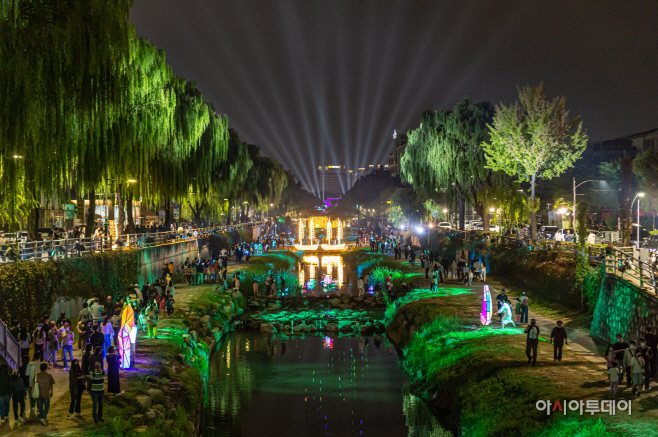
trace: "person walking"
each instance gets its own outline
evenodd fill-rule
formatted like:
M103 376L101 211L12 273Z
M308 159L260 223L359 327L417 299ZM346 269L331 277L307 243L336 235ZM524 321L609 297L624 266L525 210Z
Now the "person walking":
M358 280L357 281L358 296L361 297L364 295L364 285L363 276L359 276Z
M65 322L63 327L58 331L58 334L62 351L62 355L64 366L64 370L68 370L68 366L67 355L68 354L70 360L73 361L73 344L75 340L75 334L71 331L69 322Z
M44 346L47 342L47 335L44 329L43 330L43 325L39 324L33 333L32 337L34 346L33 356L33 360L35 360L38 352L40 361L43 361L44 357Z
M113 342L116 347L118 347L118 335L120 330L121 322L121 309L122 308L118 307L114 309L114 313L111 318L110 321L112 325L113 335Z
M253 293L254 297L258 297L259 285L257 280L254 280L253 285L252 283Z
M99 303L99 299L95 298L90 310L93 319L94 325L98 326L102 323L103 319L102 315L103 311L103 306Z
M172 317L174 312L174 308L175 302L172 296L168 295L165 302L165 306L168 317Z
M520 323L524 323L527 324L528 322L528 298L525 292L522 292L522 295L520 296L521 302L521 309L522 311Z
M15 422L25 423L24 419L26 406L25 404L26 388L25 383L16 370L15 369L10 377L10 390L12 398L14 418ZM20 414L19 411L19 405L20 407Z
M59 340L56 326L55 322L51 322L50 329L48 333L48 356L46 362L51 364L54 367L56 367L57 352L59 349Z
M552 329L550 342L554 344L554 361L560 362L562 358L562 349L564 344L568 345L567 337L567 333L565 329L562 325L563 324L561 320L556 321L557 326Z
M77 342L78 350L83 350L88 341L90 332L88 326L88 320L85 315L82 315L77 324L78 340Z
M119 394L121 393L120 384L120 376L119 371L120 357L116 351L114 347L110 346L108 352L106 359L107 367L108 393Z
M31 341L31 337L26 327L22 326L20 329L18 337L16 339L18 343L21 350L21 357L28 356L29 354L29 350Z
M31 417L35 417L36 399L33 395L33 387L35 379L36 374L40 371L41 358L39 350L34 353L33 359L27 366L25 372L26 378L28 382L27 387L28 391L28 395L30 407Z
M638 348L631 359L630 365L632 370L632 382L633 380L632 393L635 394L641 394L643 386L643 372L645 364L641 352Z
M103 417L103 409L105 389L104 388L104 379L106 375L101 366L101 363L96 362L93 369L90 373L89 378L91 382L91 391L90 391L93 404L92 409L92 416L95 423L104 422Z
M657 373L658 351L658 336L652 332L652 327L645 327L645 333L646 345L650 348L652 352L652 356L650 364L650 377L654 378L658 372Z
M619 377L619 371L617 362L613 361L611 367L608 368L608 373L610 384L610 393L613 398L616 397L618 387Z
M55 381L52 375L47 372L48 366L46 363L40 363L40 372L35 377L35 381L33 385L34 395L37 399L37 411L41 422L44 426L48 426L47 417L50 406L50 401L53 395L53 388L55 384Z
M157 306L154 302L147 310L148 326L148 334L149 338L157 339L157 328L159 320L158 314L158 310Z
M107 355L108 348L112 345L112 341L114 334L114 330L112 325L109 321L108 317L104 317L103 321L101 324L101 331L103 335L104 339L103 348L104 356Z
M526 347L526 354L528 358L528 364L532 363L533 368L536 365L538 341L540 330L536 323L536 319L531 319L531 323L526 328L524 332L527 334Z
M645 391L649 391L650 378L651 366L651 362L653 358L653 353L651 349L647 345L645 337L640 337L640 346L638 349L642 355L644 363L643 370L643 377L644 387Z
M11 397L12 397L10 385L9 367L3 362L0 366L0 425L8 420Z
M102 351L105 342L105 338L100 329L100 325L94 324L92 328L94 330L90 336L90 343L92 346L92 350L96 350L97 347L100 347Z
M486 261L483 259L481 263L480 274L481 272L481 278L483 282L486 282L487 270Z
M69 388L71 399L69 409L69 419L74 419L74 412L79 417L84 416L81 412L81 401L82 395L85 389L85 376L78 360L74 358L69 373Z
M631 373L627 372L627 367L630 367L630 361L633 355L628 355L627 359L625 359L626 355L626 351L629 347L629 344L623 341L622 340L622 336L619 332L616 336L616 342L613 344L615 356L615 361L619 364L620 370L619 381L620 385L623 381L624 374L626 374L627 386L630 387L632 383L631 378L632 378Z

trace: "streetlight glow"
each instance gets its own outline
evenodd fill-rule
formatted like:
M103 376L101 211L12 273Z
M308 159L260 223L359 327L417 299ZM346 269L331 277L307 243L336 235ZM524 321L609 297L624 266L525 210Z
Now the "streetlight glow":
M641 192L637 194L638 197L643 198L645 195L645 193Z

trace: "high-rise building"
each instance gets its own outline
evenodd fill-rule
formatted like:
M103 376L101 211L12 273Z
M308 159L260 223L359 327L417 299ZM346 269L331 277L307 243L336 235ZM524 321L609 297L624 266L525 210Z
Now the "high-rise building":
M320 194L321 199L325 199L329 197L336 198L342 197L342 195L350 189L358 177L359 172L354 170L348 170L345 165L328 165L324 166L320 165L317 168Z
M406 134L402 134L398 133L394 129L393 138L393 152L389 155L388 160L388 165L387 167L392 176L396 176L400 174L400 169L401 157L405 150L408 143L408 138Z

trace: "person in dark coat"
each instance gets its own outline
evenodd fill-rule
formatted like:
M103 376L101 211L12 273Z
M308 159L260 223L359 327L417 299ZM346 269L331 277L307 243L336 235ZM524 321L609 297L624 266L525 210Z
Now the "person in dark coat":
M25 397L27 393L25 384L23 380L19 375L17 371L13 371L12 375L10 377L9 384L13 402L13 406L14 420L25 424L24 415L25 417ZM20 415L19 412L19 404L20 406Z
M89 360L89 372L91 373L95 367L95 363L99 362L102 370L104 368L103 361L103 353L102 348L101 346L97 346L94 348L94 352L91 356Z
M113 346L108 347L108 353L106 357L107 365L107 373L108 389L108 393L120 394L121 391L120 386L120 378L119 371L120 357Z
M83 372L78 360L74 358L69 373L69 387L71 398L70 406L69 409L70 419L74 419L74 412L80 417L82 416L81 409L81 398L85 389L86 381L85 382L86 376Z

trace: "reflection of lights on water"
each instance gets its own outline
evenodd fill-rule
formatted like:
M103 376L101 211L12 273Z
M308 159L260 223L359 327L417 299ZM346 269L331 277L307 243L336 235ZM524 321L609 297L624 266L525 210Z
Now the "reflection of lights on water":
M329 337L325 336L324 341L324 348L333 350L333 339Z
M247 340L245 344L245 351L250 351L250 340Z
M231 343L230 339L227 343L226 352L226 358L227 368L230 368L231 354Z

